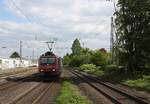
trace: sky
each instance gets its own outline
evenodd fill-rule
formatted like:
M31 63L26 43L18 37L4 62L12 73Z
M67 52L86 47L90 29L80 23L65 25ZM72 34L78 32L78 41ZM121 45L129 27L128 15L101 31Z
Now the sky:
M110 29L111 19L110 19L114 12L114 8L113 3L106 0L0 0L0 57L10 57L11 53L15 51L19 52L19 44L22 40L22 56L27 58L31 58L33 54L34 49L34 56L37 57L48 50L47 46L45 42L50 41L55 41L53 47L53 51L58 55L62 56L66 54L71 52L71 46L76 37L80 40L82 46L89 48L93 50L97 49L104 48L109 51L110 43ZM7 48L1 48L5 46Z

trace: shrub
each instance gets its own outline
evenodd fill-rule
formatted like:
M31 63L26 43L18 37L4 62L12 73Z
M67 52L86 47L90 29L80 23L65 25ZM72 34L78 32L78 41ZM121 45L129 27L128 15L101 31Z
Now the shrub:
M95 67L97 66L93 64L84 64L80 66L80 70L91 74L98 75L99 76L104 74L104 71L102 71L100 65L99 67Z
M80 70L82 70L88 72L92 72L97 70L96 65L92 64L84 64L80 66Z
M103 69L101 66L97 66L98 71L99 70L103 70Z
M100 76L104 75L104 71L102 70L97 70L91 74L95 74L94 75Z
M71 58L70 57L66 55L65 57L64 55L63 62L64 67L65 66L69 66L69 64L71 60Z
M93 51L91 58L91 62L97 66L101 66L104 70L105 68L105 67L107 64L107 55L106 54L99 51L95 51L94 53Z
M105 72L108 73L113 73L118 71L119 69L117 65L107 65L106 68Z
M75 55L76 56L72 56L72 58L69 64L69 66L74 67L78 67L82 64L82 60L79 56Z

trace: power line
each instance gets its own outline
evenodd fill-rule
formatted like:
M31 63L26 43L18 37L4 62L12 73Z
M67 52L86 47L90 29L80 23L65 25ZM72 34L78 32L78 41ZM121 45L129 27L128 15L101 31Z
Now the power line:
M25 17L28 22L32 24L32 22L29 16L18 6L16 4L14 1L15 0L10 0L17 10ZM39 20L38 23L34 21L34 23L36 23L48 28L49 30L49 26L45 24L40 22Z
M31 22L31 21L28 16L24 13L22 9L16 5L16 3L12 0L10 0L15 7L26 19L30 24Z
M15 0L10 0L17 10L25 17L28 22L32 24L32 22L29 16L25 13L24 12L19 6L17 6L15 2L13 1ZM38 21L38 23L34 21L34 23L39 24L43 26L48 28L49 30L49 26L45 24Z
M23 15L30 24L32 24L32 23L29 17L25 14L21 8L17 6L15 2L12 0L10 0L18 11ZM34 63L34 57L35 49L33 47L33 54L32 52L33 61ZM37 34L35 34L35 41L37 41Z

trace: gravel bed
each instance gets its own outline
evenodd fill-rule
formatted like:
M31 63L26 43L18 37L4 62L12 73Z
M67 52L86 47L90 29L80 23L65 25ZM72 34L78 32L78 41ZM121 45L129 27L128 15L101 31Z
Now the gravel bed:
M98 92L92 87L85 82L79 78L75 76L71 73L69 71L65 71L65 75L66 73L70 79L72 79L73 82L78 86L81 91L81 93L83 96L87 96L91 101L93 101L94 104L114 104L112 102L100 93Z

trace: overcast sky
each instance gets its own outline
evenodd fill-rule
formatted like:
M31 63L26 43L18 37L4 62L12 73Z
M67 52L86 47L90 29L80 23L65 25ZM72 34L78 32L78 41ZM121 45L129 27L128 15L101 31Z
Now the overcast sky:
M44 43L52 39L56 40L54 45L54 49L55 53L64 56L67 52L71 52L70 48L73 41L77 37L80 41L82 46L84 46L92 49L96 49L105 48L109 51L110 37L110 19L113 14L114 10L113 3L105 0L0 0L0 57L1 56L9 57L13 51L19 51L19 41L22 40L23 44L23 57L32 56L32 51L34 47L36 56L48 50L47 45ZM8 47L6 48L1 48L2 47ZM35 40L35 36L36 38L38 40Z

